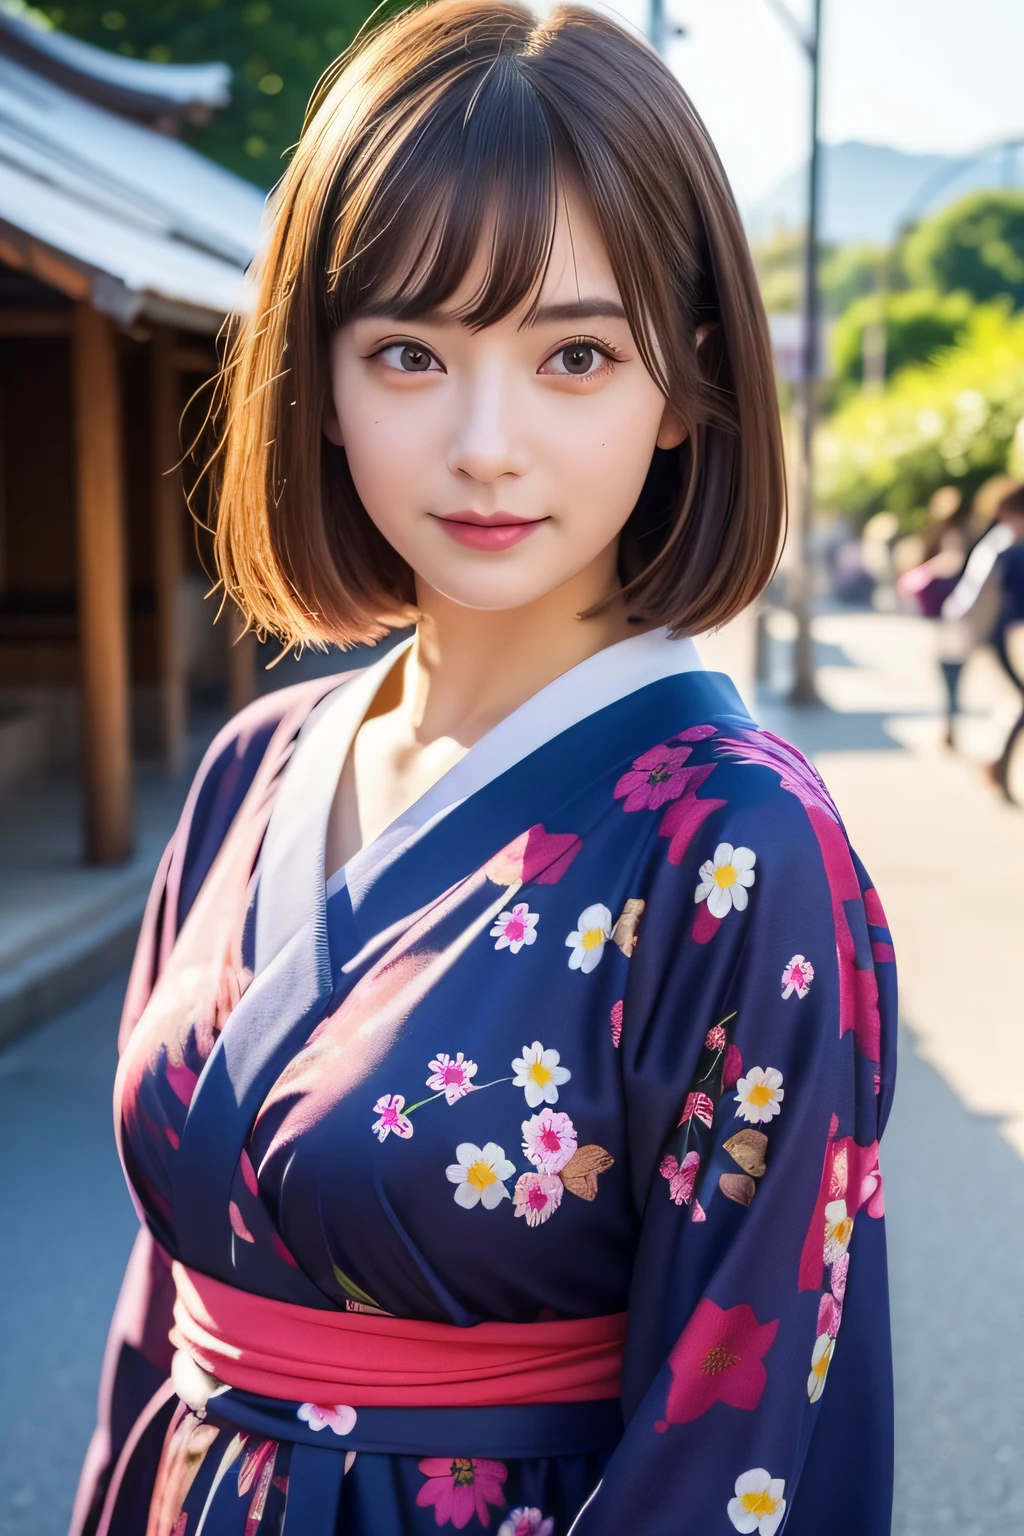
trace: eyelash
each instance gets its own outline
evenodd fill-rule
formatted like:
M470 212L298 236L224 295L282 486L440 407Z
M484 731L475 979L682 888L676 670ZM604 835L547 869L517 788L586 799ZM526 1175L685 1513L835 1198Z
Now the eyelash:
M553 350L544 361L547 362L560 353L574 347L588 347L599 353L605 358L605 363L624 361L623 354L605 339L594 336L579 335L568 339ZM431 350L421 343L402 338L386 342L370 355L371 359L379 358L386 352L395 347L415 346L427 354L435 361L439 361ZM556 376L584 382L599 376L604 371L603 367L593 373L584 375L560 374Z

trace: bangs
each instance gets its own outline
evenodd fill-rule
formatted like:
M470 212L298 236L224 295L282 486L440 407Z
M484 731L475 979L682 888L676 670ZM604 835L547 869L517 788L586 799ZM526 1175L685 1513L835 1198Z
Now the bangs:
M390 156L377 155L377 174L361 214L338 212L326 274L325 319L329 330L383 306L397 318L410 320L448 305L484 254L482 275L472 294L452 312L473 331L494 324L526 304L535 306L551 254L560 186L580 178L570 150L558 141L539 96L512 54L502 54L484 66L466 70L425 112L399 113L390 138L397 147Z

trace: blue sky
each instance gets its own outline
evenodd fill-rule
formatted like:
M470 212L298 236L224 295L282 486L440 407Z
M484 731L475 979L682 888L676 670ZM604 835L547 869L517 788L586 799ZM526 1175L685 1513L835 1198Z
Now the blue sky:
M1000 137L1024 132L1024 0L824 0L822 125L825 138L835 142L853 138L909 150L962 153ZM805 158L808 72L803 57L766 0L666 0L670 15L689 29L687 37L671 44L669 62L685 84L712 133L741 202L754 203ZM639 26L645 23L648 0L619 0L606 8ZM809 15L808 0L790 0L797 16Z

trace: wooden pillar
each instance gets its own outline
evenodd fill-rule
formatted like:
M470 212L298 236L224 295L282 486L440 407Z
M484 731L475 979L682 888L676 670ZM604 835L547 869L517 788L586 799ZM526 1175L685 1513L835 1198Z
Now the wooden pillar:
M128 622L120 393L116 332L111 321L83 301L75 306L71 354L76 479L78 595L86 854L88 862L113 865L131 854L133 821L130 750Z
M232 715L236 713L256 697L256 678L255 673L257 656L256 635L251 631L243 633L243 621L239 611L232 605L228 616L228 634L229 710Z
M180 454L179 420L180 416L179 375L175 361L174 334L168 327L156 326L150 344L150 405L151 491L153 524L158 672L161 692L161 741L165 764L175 773L183 767L187 721L186 680L180 618L180 590L184 567L184 501L179 464Z

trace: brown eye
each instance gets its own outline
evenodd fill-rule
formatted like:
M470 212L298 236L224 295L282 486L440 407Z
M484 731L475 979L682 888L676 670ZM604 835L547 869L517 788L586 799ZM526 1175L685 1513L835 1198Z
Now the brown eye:
M595 360L595 348L586 345L574 344L562 349L560 355L566 372L573 375L584 375L592 371Z
M404 371L413 372L424 372L429 370L431 359L431 354L421 348L414 345L406 345L401 348L400 359L400 365Z

